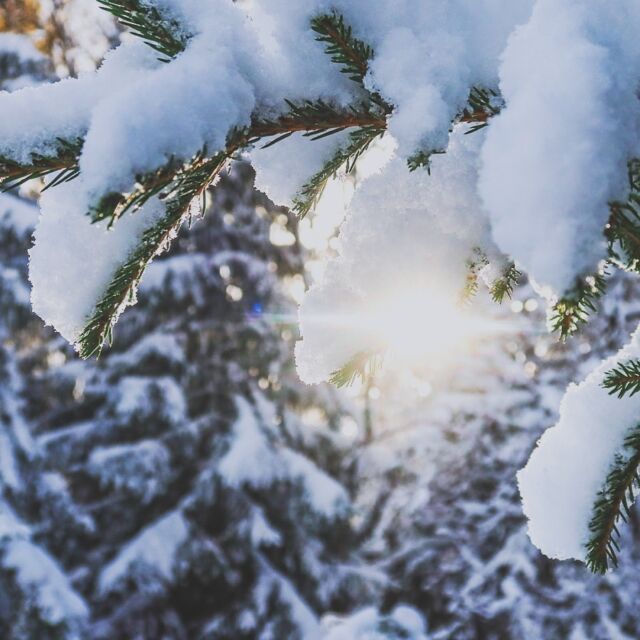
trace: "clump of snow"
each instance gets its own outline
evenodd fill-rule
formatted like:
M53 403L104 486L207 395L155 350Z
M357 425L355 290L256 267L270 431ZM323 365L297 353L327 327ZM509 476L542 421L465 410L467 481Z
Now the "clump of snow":
M532 5L531 0L517 0L506 4L487 0L476 2L457 2L454 6L440 0L421 2L406 1L390 3L380 0L373 2L353 2L344 0L336 5L356 29L356 33L372 44L376 53L366 82L396 106L388 124L392 135L398 140L400 153L405 158L421 147L435 149L446 147L450 122L466 103L470 87L474 85L493 86L497 85L497 70L499 57L514 26L526 20Z
M316 512L330 518L343 511L348 501L348 497L343 487L313 464L308 458L290 449L278 448L268 440L267 435L261 427L252 408L245 399L238 397L236 401L238 416L234 425L234 437L229 449L218 465L218 472L226 483L232 486L240 486L245 484L259 488L264 488L277 481L288 480L301 483L306 492L307 499Z
M32 153L47 155L55 153L59 138L70 140L83 136L89 126L93 108L103 99L115 91L142 77L144 71L160 64L149 47L136 40L120 47L108 54L98 73L86 73L75 79L66 79L55 83L34 87L29 87L10 93L0 91L0 155L6 156L23 163L29 163Z
M45 193L41 200L42 214L34 235L35 245L30 251L30 278L32 285L32 303L34 311L60 332L69 341L75 344L96 305L118 268L136 248L144 232L160 220L165 212L164 205L157 199L152 199L135 215L127 216L110 230L106 222L92 224L86 214L88 205L79 200L75 183L67 183Z
M114 588L122 577L126 575L132 565L139 563L147 564L159 572L162 577L170 581L172 577L173 561L177 549L188 536L188 525L180 511L173 511L146 528L126 545L111 562L104 567L99 576L98 583L100 590L105 592Z
M323 618L322 624L324 632L322 636L323 640L387 640L391 638L404 638L408 640L427 640L426 626L421 614L415 609L406 605L397 605L389 615L383 615L375 607L367 607L345 617L328 615Z
M115 409L116 414L125 419L130 420L132 416L143 417L150 415L161 415L173 425L179 425L185 418L187 409L184 394L180 386L171 377L153 378L148 378L137 376L126 376L121 379L118 385L118 399ZM152 406L154 402L156 406Z
M213 151L224 147L228 132L234 126L247 125L255 103L253 88L238 70L238 56L249 43L232 41L240 38L240 29L235 25L239 18L237 9L230 3L218 0L210 3L219 16L215 29L195 38L186 52L169 65L161 64L133 84L101 101L94 109L80 164L88 191L95 199L111 191L128 191L133 183L132 176L155 168L171 156L190 158L205 147ZM144 101L137 100L140 95L146 96Z
M153 440L147 440L131 444L114 445L106 447L98 447L92 451L88 461L88 472L97 478L103 486L131 492L139 496L143 503L148 502L166 489L170 472L170 457L169 452L164 445Z
M597 367L582 383L570 385L562 401L558 423L544 433L527 464L517 475L524 511L529 520L528 529L531 540L546 556L559 559L585 559L585 546L589 538L589 526L598 492L602 489L616 454L621 451L626 435L640 423L640 395L617 398L602 387L603 375L619 362L640 356L640 330L637 330L629 345Z
M507 107L491 124L482 153L483 161L480 188L484 203L490 213L495 240L503 251L513 256L540 284L550 286L559 294L571 286L577 276L596 271L597 262L606 255L603 229L609 216L608 201L624 196L626 185L626 163L638 149L637 125L640 109L636 95L637 69L640 62L640 47L634 34L640 26L640 12L635 4L554 0L538 0L529 23L514 32L504 53L500 74L500 86Z
M40 548L26 539L18 537L7 541L3 557L4 566L14 570L18 581L23 587L25 591L34 593L42 613L49 622L54 625L68 620L87 618L89 614L87 605L71 586L66 576L55 560Z

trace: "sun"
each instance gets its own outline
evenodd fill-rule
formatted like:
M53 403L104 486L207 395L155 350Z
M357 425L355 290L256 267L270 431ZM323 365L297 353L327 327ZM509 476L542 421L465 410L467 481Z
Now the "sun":
M423 364L431 366L447 362L454 356L469 349L476 340L495 331L495 323L487 320L471 309L463 307L447 293L433 286L404 286L381 297L364 310L361 316L362 329L369 334L374 344L385 353L385 358L404 365Z

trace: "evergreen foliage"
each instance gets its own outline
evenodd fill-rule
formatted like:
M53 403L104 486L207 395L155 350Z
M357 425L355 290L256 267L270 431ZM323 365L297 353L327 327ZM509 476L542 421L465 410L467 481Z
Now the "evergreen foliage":
M161 55L160 60L168 62L184 50L191 35L183 33L179 22L166 15L163 15L157 7L141 0L97 0L103 9L115 16L122 25L130 29L133 35L142 39L151 47Z
M494 301L500 304L507 298L511 298L515 288L522 277L522 274L512 262L504 270L503 275L494 281L490 289L490 293Z
M198 162L178 175L166 203L166 213L161 220L145 232L140 243L127 260L117 271L79 339L79 353L85 358L99 353L106 341L111 342L113 325L121 311L131 300L147 265L167 244L177 232L194 198L203 196L206 189L218 175L225 165L226 157L223 153L206 161Z
M293 204L293 209L299 217L303 218L316 207L330 179L334 178L340 170L344 170L345 174L353 174L356 169L357 162L375 140L384 134L385 128L374 126L366 126L349 133L349 141L345 146L338 149L333 156L301 189Z
M467 105L459 117L459 121L468 123L472 125L467 132L468 134L473 133L487 126L489 122L490 118L500 113L502 106L502 100L498 92L494 90L478 86L471 87Z
M382 357L381 353L362 352L353 357L348 363L338 370L332 373L330 383L339 388L351 386L358 380L363 383L367 380L373 377L381 365Z
M353 34L351 26L347 25L342 15L335 13L319 15L311 20L311 28L317 35L316 39L326 45L326 52L334 63L342 67L341 72L345 74L355 82L362 84L368 71L368 65L374 54L372 47L365 42L356 38Z
M634 427L625 439L622 452L616 455L612 467L607 476L605 484L599 493L593 508L593 515L589 525L590 538L586 546L587 550L586 565L595 573L604 574L610 566L618 567L617 554L620 550L618 542L620 535L618 528L620 520L627 522L631 516L631 508L640 489L640 477L638 470L640 463L640 427Z
M613 202L610 206L611 215L605 232L609 245L609 256L624 268L637 272L640 258L640 160L636 159L630 162L628 166L629 188L629 195L626 202Z
M9 158L0 157L0 191L8 191L16 189L30 180L43 178L55 174L52 180L44 188L49 188L74 179L79 173L78 161L83 143L83 139L67 140L58 138L56 152L51 155L44 155L32 152L30 164L21 164Z
M617 394L620 399L628 395L632 396L640 391L640 361L636 360L630 360L628 361L619 363L616 367L607 372L603 381L604 388L608 389L610 394Z
M561 340L565 340L577 331L588 321L590 314L597 311L596 303L605 294L607 283L607 273L605 265L600 273L579 280L571 290L565 293L563 297L555 303L550 319L550 324L552 331L559 332Z

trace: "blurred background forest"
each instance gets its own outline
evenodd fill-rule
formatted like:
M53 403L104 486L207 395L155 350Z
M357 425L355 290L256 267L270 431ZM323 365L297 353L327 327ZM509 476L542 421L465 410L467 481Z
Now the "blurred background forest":
M510 305L492 311L501 332L442 363L426 363L417 369L379 372L374 379L346 390L300 384L295 372L296 300L313 277L321 254L334 250L334 224L301 222L254 190L251 167L239 164L210 198L206 215L184 230L169 252L155 261L142 281L138 305L127 311L118 326L113 347L98 360L83 361L30 311L27 265L40 183L30 183L0 198L0 636L9 640L71 639L346 640L518 638L640 638L638 547L626 539L617 572L597 578L575 563L554 563L542 557L528 541L515 478L543 429L551 424L563 388L618 345L640 319L637 288L618 275L604 302L604 311L581 336L561 345L545 333L544 316L525 284ZM11 91L92 70L122 35L94 0L0 0L0 90ZM634 514L626 538L640 538L640 522Z

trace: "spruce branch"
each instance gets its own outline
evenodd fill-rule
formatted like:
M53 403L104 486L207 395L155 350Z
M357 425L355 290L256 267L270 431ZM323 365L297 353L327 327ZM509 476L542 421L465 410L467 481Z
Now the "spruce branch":
M500 113L502 106L502 100L499 93L495 90L477 86L473 86L470 91L467 105L458 117L458 121L475 125L466 132L468 134L473 133L487 126L489 122L490 118Z
M184 32L179 22L170 16L165 15L156 7L143 0L97 0L101 8L115 16L122 25L130 29L132 35L142 38L148 45L162 56L159 60L169 62L185 49L191 36Z
M407 160L407 164L410 171L414 171L420 168L425 168L430 176L431 170L431 161L433 156L446 153L446 151L441 149L437 149L435 150L419 151L411 156Z
M617 567L617 552L619 548L618 542L620 535L618 527L620 520L627 521L630 515L630 509L635 500L636 493L640 487L640 477L638 473L640 462L640 425L634 428L626 437L621 451L616 456L602 488L599 492L593 507L592 515L589 525L590 537L586 547L586 565L593 573L604 574L610 566Z
M324 166L305 183L294 199L292 210L301 218L303 218L316 207L329 181L343 168L348 176L355 171L357 162L375 140L384 134L385 129L373 125L357 129L349 134L349 140L347 144L339 148Z
M186 163L172 158L159 169L137 177L137 186L128 194L108 193L90 213L93 221L109 219L111 225L127 211L136 211L155 195L164 201L167 213L160 222L145 232L138 247L116 272L80 336L78 349L84 358L100 353L104 343L111 340L113 327L120 313L133 299L138 284L147 265L175 234L194 198L201 196L227 163L238 151L266 138L277 136L281 138L295 132L300 132L314 140L355 126L371 135L383 133L386 121L383 115L364 106L341 110L321 101L298 103L286 102L290 110L275 118L254 117L249 127L235 129L230 132L225 149L210 158L205 148ZM344 162L353 160L350 154Z
M386 121L383 115L370 109L368 105L359 105L349 109L339 108L320 100L297 103L286 101L289 110L274 118L254 117L249 127L235 129L230 132L225 150L227 157L231 158L241 150L269 138L274 138L268 144L274 144L297 132L314 140L354 127L349 144L338 151L326 166L301 190L300 211L306 206L301 199L308 200L307 212L317 201L330 177L345 165L348 173L353 171L356 161L369 146L373 140L385 131ZM176 158L170 158L166 164L153 171L136 176L136 187L127 194L113 193L106 194L89 212L93 221L109 219L111 225L127 211L135 212L150 198L157 195L163 198L174 188L173 184L183 174L188 174L200 164L207 162L207 149L203 150L186 163Z
M278 116L271 118L257 116L253 118L250 126L244 130L239 130L235 133L237 146L248 146L268 137L289 135L299 132L313 140L319 139L351 128L363 128L372 127L380 129L386 129L386 123L387 113L381 110L375 105L365 102L351 106L347 108L337 107L323 100L296 102L285 100L289 110Z
M373 48L366 43L354 37L351 26L347 25L342 15L334 12L329 14L322 14L312 19L311 28L317 35L315 39L325 45L325 50L333 62L341 67L341 72L347 75L355 82L362 84L368 71L369 63L374 54Z
M516 268L515 264L511 262L506 267L503 272L502 276L495 280L490 287L490 294L495 303L501 304L506 298L511 298L514 290L523 274Z
M78 339L79 354L84 358L100 354L105 342L111 342L113 327L120 313L135 297L137 287L146 267L157 254L163 250L179 228L188 213L193 200L204 195L206 189L216 178L225 166L229 158L224 151L212 157L193 164L191 168L178 175L165 201L165 214L160 221L145 231L137 247L117 270Z
M458 124L464 123L473 125L464 134L474 133L488 125L490 119L501 111L503 104L499 93L493 90L482 87L474 86L470 91L466 105L452 121L450 131ZM426 168L429 174L431 170L431 160L434 155L446 153L446 149L421 149L407 159L407 163L410 171L414 171L419 168Z
M351 386L358 380L364 383L369 377L374 375L381 365L382 356L378 352L364 351L357 354L342 367L332 373L329 382L339 388Z
M93 223L109 218L109 227L127 211L134 212L141 208L149 199L157 195L162 199L169 194L175 181L183 174L187 174L203 163L207 162L206 149L197 154L194 158L186 163L181 162L174 158L170 158L168 162L156 170L136 177L136 186L131 192L124 194L113 192L104 196L89 212Z
M56 152L50 155L45 155L37 153L31 153L30 162L23 164L4 156L0 156L0 191L8 191L19 187L30 180L42 178L55 174L52 180L46 185L46 189L74 179L79 173L78 161L83 143L81 138L70 140L56 139Z
M606 292L607 278L606 264L601 271L595 275L577 281L573 288L568 291L553 307L550 321L551 331L559 331L562 341L573 334L588 321L589 315L597 311L596 303Z
M354 37L351 29L337 13L315 17L312 27L334 62L355 81L363 84L362 100L349 107L337 106L324 100L286 101L287 109L276 115L253 114L249 126L235 128L229 132L225 148L212 155L205 149L190 159L170 157L160 168L135 176L135 185L129 193L107 193L89 213L93 221L108 220L111 225L127 212L134 212L155 196L165 203L166 214L158 223L145 232L139 246L118 269L84 329L79 340L80 353L85 357L100 352L105 341L110 339L113 326L120 312L132 300L145 267L175 233L194 199L201 196L223 168L239 151L263 141L269 147L298 132L314 141L350 129L348 141L336 151L323 168L302 187L293 208L302 216L316 205L329 179L341 170L352 174L358 160L376 138L384 134L393 107L376 94L365 89L363 81L374 52L367 44ZM100 4L169 61L184 50L190 36L182 32L178 23L144 0L99 0ZM13 186L20 180L58 171L54 185L78 175L78 158L84 141L78 139L69 148L62 143L56 158L34 157L33 167L19 167L6 163L4 180ZM494 93L472 88L468 106L456 120L481 124L497 111ZM356 358L334 374L333 379L339 386L350 383L368 367L373 354L359 354ZM415 166L428 166L430 156L443 150L416 154Z
M608 371L605 375L602 386L609 391L610 395L617 394L620 399L626 395L633 396L640 391L640 360L634 359L621 363L614 368Z
M608 241L608 249L610 258L620 265L624 269L636 271L640 270L640 160L632 159L628 165L629 195L626 202L617 201L610 203L610 217L605 230L605 236Z

